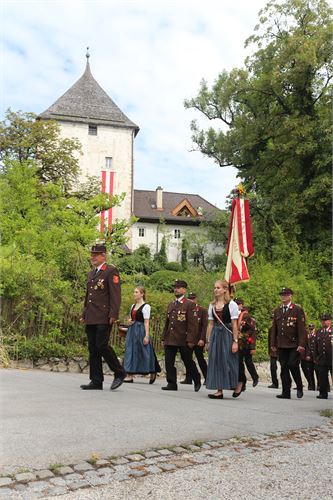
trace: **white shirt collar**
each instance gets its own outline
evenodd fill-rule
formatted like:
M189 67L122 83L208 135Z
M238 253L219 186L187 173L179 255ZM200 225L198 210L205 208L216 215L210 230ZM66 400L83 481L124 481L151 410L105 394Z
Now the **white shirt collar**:
M96 268L98 272L99 270L100 272L101 267L107 263L105 262L104 261L101 265Z

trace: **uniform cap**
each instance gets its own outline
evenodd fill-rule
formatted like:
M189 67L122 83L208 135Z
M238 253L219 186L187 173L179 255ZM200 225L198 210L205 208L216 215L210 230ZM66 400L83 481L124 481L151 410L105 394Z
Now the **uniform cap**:
M97 244L95 245L93 245L91 249L91 253L106 253L106 247L105 245Z
M323 316L322 314L321 321L331 320L332 319L332 315L330 314L324 314Z
M188 298L192 300L196 298L197 298L197 294L193 292L191 292L190 294L189 292Z
M283 287L279 294L280 295L293 295L293 291L289 288Z
M315 325L312 323L311 323L307 326L311 329L315 328Z
M183 287L183 288L187 288L187 282L183 280L178 279L176 280L175 280L174 284L174 288Z
M234 299L233 299L236 304L240 305L244 305L244 301L240 298L236 298Z

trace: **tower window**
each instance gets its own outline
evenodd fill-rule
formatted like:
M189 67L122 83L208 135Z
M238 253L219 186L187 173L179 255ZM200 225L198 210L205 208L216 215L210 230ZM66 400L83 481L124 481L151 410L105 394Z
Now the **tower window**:
M144 237L145 235L145 228L139 228L139 237Z
M105 168L107 169L111 169L112 167L112 157L105 157Z
M88 134L91 135L97 135L97 125L93 125L89 124L88 127Z

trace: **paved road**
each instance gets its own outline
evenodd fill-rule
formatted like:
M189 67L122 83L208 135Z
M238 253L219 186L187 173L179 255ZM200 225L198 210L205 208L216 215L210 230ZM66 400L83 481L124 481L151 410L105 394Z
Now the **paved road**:
M288 401L275 399L277 391L269 389L264 385L249 389L236 400L231 397L231 392L227 391L223 401L212 401L207 398L208 391L204 388L196 394L190 386L182 386L178 392L161 392L162 380L150 386L147 379L139 379L133 384L126 384L113 393L108 390L112 377L107 377L104 391L81 391L79 385L87 381L87 375L45 372L36 370L0 370L1 388L1 471L19 467L46 467L54 463L70 463L89 458L92 453L97 453L100 457L127 453L157 447L176 445L201 440L225 439L233 436L250 435L322 425L326 418L319 416L319 410L332 407L332 397L327 401L317 400L315 392L306 392L302 400L295 399Z

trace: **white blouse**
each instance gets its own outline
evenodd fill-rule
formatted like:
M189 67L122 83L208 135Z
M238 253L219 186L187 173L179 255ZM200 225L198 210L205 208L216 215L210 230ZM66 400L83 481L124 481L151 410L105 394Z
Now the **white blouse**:
M228 303L230 315L232 320L234 319L238 319L239 314L238 305L232 300ZM213 304L211 303L209 304L208 313L208 320L212 320L214 319L213 314Z

